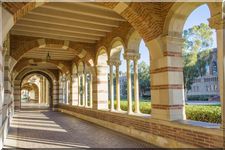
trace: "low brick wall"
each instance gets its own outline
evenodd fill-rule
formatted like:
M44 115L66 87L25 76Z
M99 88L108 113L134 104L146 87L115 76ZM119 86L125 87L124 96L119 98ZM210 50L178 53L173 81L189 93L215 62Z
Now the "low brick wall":
M114 113L106 111L87 109L89 108L82 108L74 106L59 104L57 106L57 110L65 113L73 115L77 117L100 125L134 137L143 140L152 144L164 147L178 148L183 147L196 147L215 148L219 148L223 147L224 142L223 135L223 130L218 128L212 129L187 125L181 123L164 121L154 119L147 117L131 116L126 114L118 113Z

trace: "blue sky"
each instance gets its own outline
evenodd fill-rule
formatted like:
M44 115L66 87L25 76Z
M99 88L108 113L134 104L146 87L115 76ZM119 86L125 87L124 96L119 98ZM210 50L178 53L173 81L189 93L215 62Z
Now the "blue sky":
M210 18L210 12L208 7L206 4L199 7L192 12L187 19L184 26L184 30L193 27L195 25L200 25L202 23L207 23L208 25L208 20L206 19ZM145 45L144 41L142 40L140 44L139 53L141 54L141 58L140 58L139 62L143 61L148 64L149 64L149 52L146 46ZM126 72L126 63L122 55L121 57L122 63L120 67L120 71L124 72L125 70ZM213 41L214 39L213 48L216 47L217 47L216 42L216 34L214 29L213 34Z

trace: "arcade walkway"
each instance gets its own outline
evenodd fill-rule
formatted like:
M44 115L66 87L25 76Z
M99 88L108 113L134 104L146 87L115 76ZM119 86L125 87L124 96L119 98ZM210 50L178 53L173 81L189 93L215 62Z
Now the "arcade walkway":
M8 136L5 143L5 148L68 148L140 148L153 147L153 146L137 140L118 133L82 120L73 117L68 115L57 112L53 112L48 110L32 110L28 109L16 113L13 119Z

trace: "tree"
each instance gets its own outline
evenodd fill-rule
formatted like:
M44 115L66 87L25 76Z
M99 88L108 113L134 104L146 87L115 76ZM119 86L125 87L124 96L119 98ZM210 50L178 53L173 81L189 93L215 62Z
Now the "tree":
M139 82L140 95L143 96L146 90L150 90L150 78L149 65L148 65L143 61L139 64L138 68L138 72Z
M209 63L205 60L208 60L210 49L212 47L213 39L212 35L213 33L211 28L206 24L203 23L199 25L183 31L183 37L185 40L183 49L184 69L184 87L187 95L188 92L191 88L192 83L193 85L193 81L196 77L203 76L206 72L206 65Z

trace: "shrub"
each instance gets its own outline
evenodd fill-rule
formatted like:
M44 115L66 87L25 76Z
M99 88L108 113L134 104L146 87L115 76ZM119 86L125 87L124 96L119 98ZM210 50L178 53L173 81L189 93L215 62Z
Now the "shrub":
M198 121L208 122L213 123L221 123L221 107L219 106L214 106L198 105L186 105L186 115L187 119Z
M191 120L207 122L212 123L221 123L221 106L219 105L210 105L212 106L206 105L186 105L185 107L186 115L187 119ZM151 113L151 103L148 101L140 101L140 110L142 113L149 114ZM128 105L127 101L123 100L121 100L121 108L122 110L127 111L128 107ZM116 103L115 101L114 107L116 108ZM134 110L134 103L133 105L133 112ZM110 104L109 105L110 107Z

